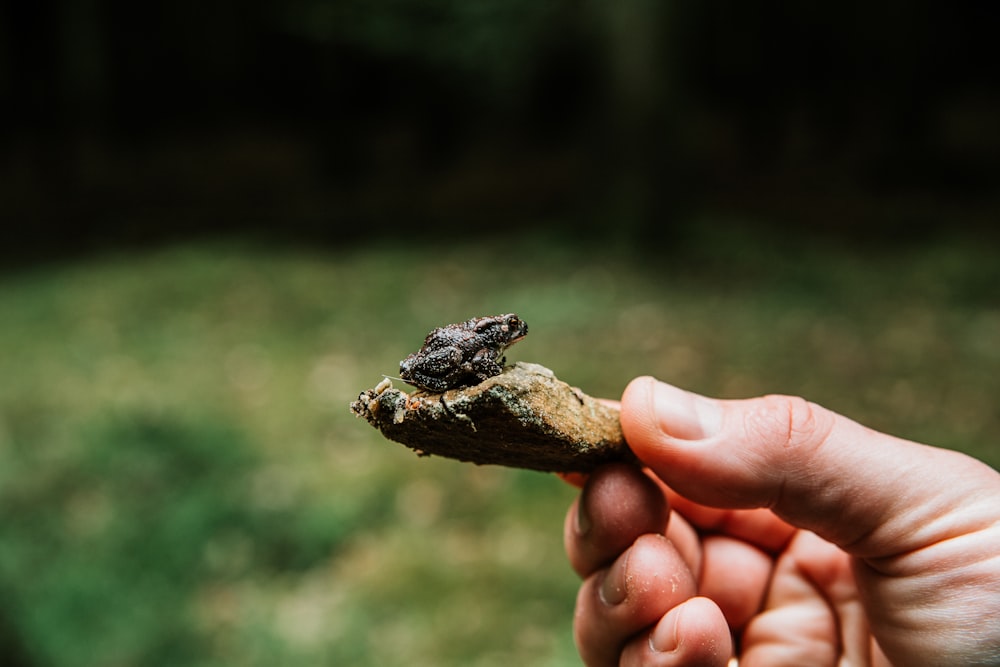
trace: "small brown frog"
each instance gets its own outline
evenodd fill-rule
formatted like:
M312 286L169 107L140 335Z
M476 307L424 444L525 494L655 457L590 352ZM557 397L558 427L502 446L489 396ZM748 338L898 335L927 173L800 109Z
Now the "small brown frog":
M430 392L442 392L450 389L471 386L501 373L505 360L503 354L506 348L523 338L528 332L527 324L514 313L496 316L480 317L434 329L428 334L421 349L400 362L400 378L411 385Z

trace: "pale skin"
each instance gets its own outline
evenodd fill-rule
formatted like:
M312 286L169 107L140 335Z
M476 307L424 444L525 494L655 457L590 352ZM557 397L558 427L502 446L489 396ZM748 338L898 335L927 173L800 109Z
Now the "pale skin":
M741 666L1000 665L1000 474L971 457L882 434L800 398L780 396L731 401L706 398L645 377L630 383L621 400L621 421L627 440L645 468L617 463L592 473L566 518L565 541L569 561L582 579L573 627L579 652L587 666L722 666L736 656Z

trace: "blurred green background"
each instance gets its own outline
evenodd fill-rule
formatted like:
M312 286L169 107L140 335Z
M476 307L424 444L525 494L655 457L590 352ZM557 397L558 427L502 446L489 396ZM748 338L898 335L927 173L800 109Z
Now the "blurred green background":
M550 475L418 458L349 415L348 402L390 373L433 327L483 314L518 312L532 331L507 357L541 363L591 394L615 398L636 375L650 374L702 393L733 398L775 392L803 395L880 430L963 451L1000 466L1000 248L997 235L1000 96L989 54L992 34L977 4L782 7L769 3L403 1L128 3L106 0L51 0L0 9L0 219L0 645L0 663L14 667L137 665L577 665L570 629L577 582L561 552L562 517L576 492Z

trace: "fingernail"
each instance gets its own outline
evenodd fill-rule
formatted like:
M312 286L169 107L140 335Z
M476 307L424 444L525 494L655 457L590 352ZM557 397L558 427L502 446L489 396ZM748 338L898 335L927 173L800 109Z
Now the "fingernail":
M651 391L652 395L652 404L661 430L672 437L690 440L703 439L719 431L721 419L721 411L718 402L658 381L654 381Z
M679 640L677 631L678 627L678 618L683 609L676 609L663 617L650 633L648 639L650 650L655 653L667 653L676 651L679 646Z
M624 601L627 596L626 575L627 566L630 554L630 550L625 552L607 571L599 589L599 595L603 603L609 606L614 606L619 604Z
M579 536L585 536L591 528L592 524L589 514L586 509L586 494L580 496L576 507L575 526L576 531Z

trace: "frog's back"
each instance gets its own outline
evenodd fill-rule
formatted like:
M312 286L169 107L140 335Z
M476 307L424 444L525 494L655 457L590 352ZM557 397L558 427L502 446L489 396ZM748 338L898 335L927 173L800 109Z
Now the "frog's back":
M424 342L423 350L435 350L453 346L459 346L460 343L469 339L474 335L471 327L466 326L467 322L459 326L453 325L436 328L429 333Z

